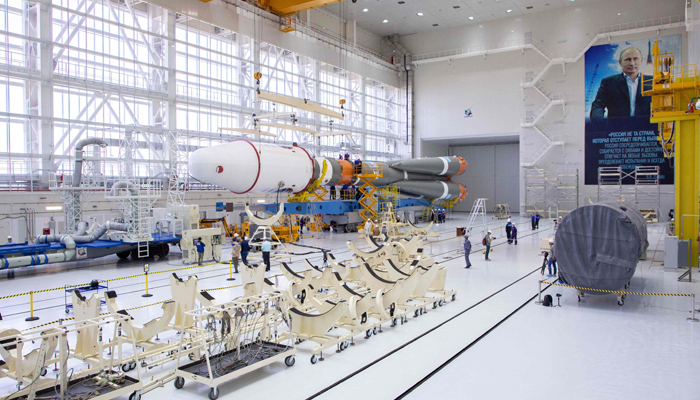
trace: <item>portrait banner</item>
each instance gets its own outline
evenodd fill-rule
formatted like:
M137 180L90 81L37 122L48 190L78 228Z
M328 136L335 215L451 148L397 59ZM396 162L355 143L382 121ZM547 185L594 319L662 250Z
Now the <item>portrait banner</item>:
M668 159L664 159L661 145L657 142L658 124L650 122L650 111L651 97L642 96L644 77L651 75L653 67L653 59L651 51L654 41L658 40L661 53L675 53L675 65L681 65L681 35L673 35L645 40L641 40L592 46L585 55L585 185L598 185L598 171L600 167L621 167L625 173L633 172L636 166L659 166L661 184L674 184L673 169ZM626 179L622 184L634 184L634 179Z

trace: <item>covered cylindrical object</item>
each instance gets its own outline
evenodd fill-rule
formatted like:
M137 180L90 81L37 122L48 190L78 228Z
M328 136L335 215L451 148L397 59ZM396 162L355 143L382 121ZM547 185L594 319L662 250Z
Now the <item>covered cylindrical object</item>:
M396 161L388 163L392 167L407 172L423 174L446 176L458 175L464 172L467 166L466 161L460 157L451 156L449 157L437 157L414 159Z
M559 270L559 277L565 284L585 288L604 290L618 290L628 283L634 274L638 261L644 254L648 246L646 222L642 214L631 205L624 203L599 203L581 207L568 214L558 226L553 247ZM597 291L587 291L594 294L605 294Z
M440 199L449 200L456 199L463 200L467 193L465 188L460 184L452 182L434 181L400 181L393 184L398 187L401 193L424 197L430 199Z
M190 155L189 164L190 174L200 181L208 182L228 189L237 194L242 194L250 192L265 192L290 191L297 194L307 188L314 178L316 163L305 149L297 146L287 147L263 144L257 145L247 140L239 139L227 144L206 148L198 149Z

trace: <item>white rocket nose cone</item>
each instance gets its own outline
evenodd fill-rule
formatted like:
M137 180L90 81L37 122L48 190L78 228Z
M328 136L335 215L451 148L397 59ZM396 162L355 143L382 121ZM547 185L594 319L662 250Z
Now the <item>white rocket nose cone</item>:
M255 148L249 141L239 140L223 145L199 149L192 153L189 158L189 173L198 180L216 185L230 190L235 193L244 193L250 191L256 182L259 174L259 160Z
M212 173L215 169L216 165L212 165L216 162L213 156L213 148L203 148L197 150L191 154L190 154L188 163L190 176L191 175L198 180L205 182L216 184L214 174Z

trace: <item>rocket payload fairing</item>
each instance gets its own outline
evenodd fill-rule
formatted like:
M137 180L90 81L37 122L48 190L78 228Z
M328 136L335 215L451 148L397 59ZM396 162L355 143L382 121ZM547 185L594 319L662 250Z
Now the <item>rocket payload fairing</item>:
M338 186L359 184L355 166L352 161L321 157L313 157L304 148L297 146L283 146L264 144L255 144L247 140L241 139L225 144L197 150L190 155L189 164L190 174L198 180L214 184L238 194L253 192L285 192L300 193L316 183L322 186ZM384 174L372 182L377 187L396 185L402 194L432 199L463 200L467 193L461 184L450 181L450 177L463 173L467 165L466 161L459 157L437 157L431 158L401 160L388 163L365 161L366 165L381 165Z

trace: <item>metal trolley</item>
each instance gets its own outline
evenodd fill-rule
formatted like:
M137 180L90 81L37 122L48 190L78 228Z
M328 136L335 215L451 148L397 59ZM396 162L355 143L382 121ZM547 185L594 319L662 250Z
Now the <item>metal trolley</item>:
M209 399L214 400L219 396L218 385L282 359L288 367L294 365L296 351L292 334L285 344L275 342L280 334L289 331L290 322L289 305L281 293L265 293L190 311L183 320L183 333L185 320L191 318L198 331L195 340L188 342L181 333L179 351L186 350L194 354L202 354L202 356L185 365L181 365L179 356L176 363L174 385L178 389L183 387L187 379L210 386Z

